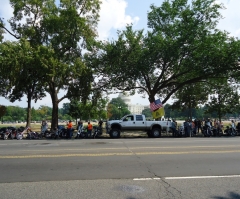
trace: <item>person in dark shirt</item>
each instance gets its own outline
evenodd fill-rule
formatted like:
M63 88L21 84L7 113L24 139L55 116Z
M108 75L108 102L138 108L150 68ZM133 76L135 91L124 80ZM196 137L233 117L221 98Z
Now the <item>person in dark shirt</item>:
M102 127L103 121L101 120L99 120L98 125L101 129Z
M197 121L197 132L198 134L200 129L202 134L202 122L199 118Z
M177 124L174 119L171 123L171 127L170 128L172 131L173 137L177 136L177 129L176 131Z

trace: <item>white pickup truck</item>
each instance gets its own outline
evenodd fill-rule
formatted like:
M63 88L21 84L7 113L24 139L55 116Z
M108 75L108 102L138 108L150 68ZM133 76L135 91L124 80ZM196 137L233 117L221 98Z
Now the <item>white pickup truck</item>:
M168 131L171 126L171 121L147 121L145 117L145 115L137 114L131 114L125 116L119 120L113 120L107 121L106 126L106 131L112 138L116 138L120 137L120 133L126 131L128 132L133 131L145 131L148 135L150 137L159 137L161 136L161 132L162 130L166 130Z

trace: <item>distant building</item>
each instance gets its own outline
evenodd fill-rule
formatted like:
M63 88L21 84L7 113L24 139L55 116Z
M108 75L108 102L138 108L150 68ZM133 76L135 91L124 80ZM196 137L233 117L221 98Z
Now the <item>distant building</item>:
M131 100L129 94L124 94L120 93L118 97L122 99L124 102L125 103L128 105L128 110L133 114L142 114L142 112L145 108L149 108L149 106L138 104L131 104Z

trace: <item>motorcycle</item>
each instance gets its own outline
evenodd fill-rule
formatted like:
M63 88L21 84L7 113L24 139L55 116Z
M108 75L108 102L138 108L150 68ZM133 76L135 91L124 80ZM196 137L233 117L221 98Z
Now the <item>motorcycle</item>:
M235 129L231 127L230 129L228 125L226 128L226 130L224 130L224 133L228 136L236 136L236 130Z
M58 128L54 128L54 130L51 134L51 138L57 139L60 138L60 132Z
M92 137L95 139L96 137L100 137L102 134L102 128L98 126L94 126L93 129L94 129Z
M184 126L182 125L180 126L178 126L176 134L178 134L175 136L179 137L181 137L185 136Z
M213 135L213 131L212 127L206 125L204 126L203 127L203 133L204 137L209 137Z
M222 128L217 128L213 127L212 130L212 135L215 137L220 137L222 134Z
M58 128L58 137L61 138L67 138L67 130L64 125L58 125L57 130Z
M6 127L4 127L0 129L0 136L3 140L7 140L11 134L11 130Z
M51 131L47 130L45 130L41 131L42 138L43 137L48 138L52 138L52 134Z
M28 127L26 128L27 134L26 140L27 139L42 139L42 134L41 133L33 132L30 127Z
M77 139L86 138L87 136L87 130L83 127L81 128L77 131L77 133L75 139Z
M18 130L14 127L7 127L7 129L8 129L10 134L9 134L8 138L15 139L16 139L17 131Z

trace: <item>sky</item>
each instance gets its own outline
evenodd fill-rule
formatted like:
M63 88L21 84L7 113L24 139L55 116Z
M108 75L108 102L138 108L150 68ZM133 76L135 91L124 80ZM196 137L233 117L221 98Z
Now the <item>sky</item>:
M116 34L117 30L123 30L126 26L126 24L133 24L134 29L147 29L147 12L150 11L150 5L153 4L159 7L164 0L102 0L102 4L100 14L100 20L98 26L98 30L99 40L111 40L116 38ZM232 36L240 38L240 14L239 10L240 4L240 0L216 0L216 2L223 3L226 9L222 11L223 18L220 22L218 26L219 29L226 30ZM10 7L9 0L0 0L0 17L5 19L9 19L12 15L12 8ZM21 101L17 101L13 103L9 102L6 98L0 97L0 104L8 106L12 105L13 106L27 107L27 103L25 96ZM148 105L149 103L147 97L143 98L139 95L135 95L131 97L131 104L137 104ZM42 105L52 107L51 99L49 95L35 104L32 100L32 105L35 109ZM61 109L63 103L70 102L67 100L63 100L59 105ZM5 35L5 39L10 40L14 39L9 36ZM114 95L110 95L110 98L119 96L116 94ZM65 93L61 92L59 97Z

